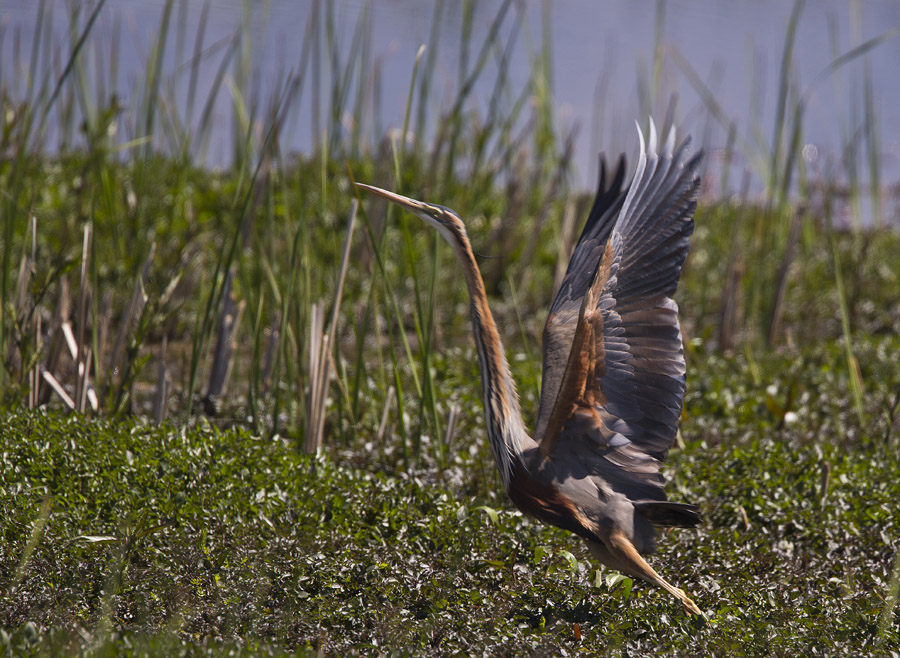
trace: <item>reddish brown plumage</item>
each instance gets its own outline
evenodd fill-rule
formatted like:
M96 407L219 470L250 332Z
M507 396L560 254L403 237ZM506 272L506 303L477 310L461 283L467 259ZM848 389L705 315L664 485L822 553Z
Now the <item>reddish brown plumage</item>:
M543 428L539 426L536 438L545 456L550 454L567 421L579 407L590 409L606 402L602 386L602 378L605 371L603 341L604 337L602 313L596 308L600 293L609 281L613 259L611 245L607 244L602 260L598 265L592 282L582 300L566 365L558 389L555 394L555 402L546 424Z
M585 538L595 541L601 541L593 528L593 524L564 493L554 486L546 484L535 478L523 464L517 461L514 467L507 493L512 501L521 512L543 522L568 530Z

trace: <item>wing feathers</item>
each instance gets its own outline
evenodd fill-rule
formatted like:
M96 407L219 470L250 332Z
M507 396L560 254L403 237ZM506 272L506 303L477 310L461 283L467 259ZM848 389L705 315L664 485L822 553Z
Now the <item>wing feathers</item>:
M543 334L543 345L542 392L535 437L544 436L546 426L560 392L560 388L567 363L573 348L573 342L584 295L594 281L610 235L626 193L622 188L626 169L624 156L619 157L611 181L607 186L608 174L605 158L600 156L600 174L597 193L586 223L571 257L566 273L549 312Z
M544 378L536 437L546 455L560 442L590 440L596 453L584 457L590 461L601 457L598 467L613 488L633 497L664 498L658 460L664 458L675 437L685 389L685 366L674 294L689 246L699 182L697 173L700 156L687 157L688 140L676 146L673 128L667 131L661 154L657 152L658 137L652 122L646 145L641 134L641 151L632 181L625 191L619 191L625 164L620 160L611 186L606 188L607 168L602 164L599 191L544 330ZM600 362L587 363L589 354Z

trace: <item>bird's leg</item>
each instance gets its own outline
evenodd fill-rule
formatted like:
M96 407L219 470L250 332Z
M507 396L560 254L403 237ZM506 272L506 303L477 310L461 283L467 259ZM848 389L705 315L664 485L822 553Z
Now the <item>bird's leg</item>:
M638 577L652 583L664 589L682 602L686 611L702 616L701 611L683 590L671 584L661 577L644 559L636 549L631 541L623 533L614 531L606 538L604 543L609 555L616 564L609 564L634 577Z

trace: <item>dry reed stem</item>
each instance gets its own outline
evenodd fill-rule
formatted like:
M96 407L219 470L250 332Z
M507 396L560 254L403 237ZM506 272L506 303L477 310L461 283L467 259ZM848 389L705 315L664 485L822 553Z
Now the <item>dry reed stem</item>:
M307 453L320 452L323 441L323 437L328 384L331 376L332 357L330 351L335 342L338 316L342 298L343 288L349 263L349 255L358 208L358 201L354 199L352 205L346 231L335 299L333 304L328 335L324 335L324 305L321 301L313 306L309 342L310 371L308 406L308 419L305 449Z
M71 410L75 410L75 402L55 377L48 371L42 369L41 374L44 380L48 383L51 388L63 401Z
M393 385L389 386L385 400L384 408L378 430L376 436L379 441L383 439L388 423L391 405L392 406L395 394L395 389Z
M311 310L309 344L309 382L307 407L308 411L307 428L304 450L308 453L316 452L321 443L320 430L324 422L320 423L319 418L323 413L325 402L325 395L323 383L323 373L325 369L324 353L327 348L328 339L324 332L324 304L321 300L312 306Z
M90 294L89 269L89 261L92 238L92 223L87 223L84 227L82 258L80 273L80 281L78 314L76 318L78 329L78 339L76 343L77 347L73 356L76 362L75 404L78 411L83 412L85 408L85 401L88 385L89 368L90 364L89 359L90 350L85 350L84 346L86 342L88 298Z
M237 345L237 332L245 306L245 301L236 302L232 293L233 271L229 271L224 286L222 310L219 315L216 340L205 399L214 405L217 400L226 393Z
M450 406L444 440L445 445L449 448L451 445L455 436L458 418L460 412L460 408L458 404L454 403Z

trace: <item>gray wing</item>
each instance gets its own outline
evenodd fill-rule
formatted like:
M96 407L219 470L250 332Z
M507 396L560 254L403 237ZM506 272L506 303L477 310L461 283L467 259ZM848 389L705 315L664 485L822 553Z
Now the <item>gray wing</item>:
M567 289L564 284L553 306L544 335L552 340L549 351L545 348L545 373L548 356L555 360L548 370L556 376L542 390L537 436L542 450L548 456L561 441L567 444L567 452L582 444L591 450L583 459L615 489L633 497L664 498L657 462L665 457L675 437L685 389L685 365L676 305L672 298L688 251L699 184L697 171L700 155L688 159L687 140L675 148L674 131L670 131L661 154L657 152L655 129L651 124L649 144L641 154L633 180L624 199L609 206L617 211L608 221L608 238L600 251L589 241L584 242L590 256L580 254L581 241L569 267L586 267L589 277L573 275L573 285ZM578 313L572 313L572 301L577 299ZM568 354L559 356L568 341Z
M628 188L622 188L626 166L624 155L620 156L610 182L607 178L606 159L601 155L598 189L590 213L571 257L565 274L548 315L542 337L542 382L541 397L535 437L542 436L558 395L565 367L571 350L579 313L585 294L593 281L608 241L610 233L624 201Z

